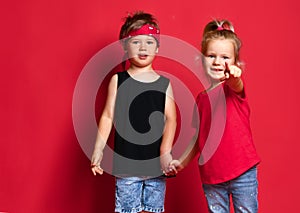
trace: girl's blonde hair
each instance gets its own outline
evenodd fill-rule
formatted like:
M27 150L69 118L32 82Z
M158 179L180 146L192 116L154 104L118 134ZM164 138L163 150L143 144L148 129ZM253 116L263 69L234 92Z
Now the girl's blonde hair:
M203 55L205 55L207 50L208 44L211 40L220 39L227 39L232 40L233 46L234 44L235 62L238 66L240 62L239 53L241 46L241 42L234 31L234 28L230 21L226 20L213 20L206 25L204 29L201 45L201 51Z

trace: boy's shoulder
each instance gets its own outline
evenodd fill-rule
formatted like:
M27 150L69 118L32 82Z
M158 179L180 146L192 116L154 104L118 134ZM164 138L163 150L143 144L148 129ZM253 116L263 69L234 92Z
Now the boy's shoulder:
M163 79L167 81L169 81L171 80L167 77L163 75L159 75L161 79Z
M124 71L119 71L114 74L115 75L119 76L123 76L127 74L128 74L126 70L122 70Z

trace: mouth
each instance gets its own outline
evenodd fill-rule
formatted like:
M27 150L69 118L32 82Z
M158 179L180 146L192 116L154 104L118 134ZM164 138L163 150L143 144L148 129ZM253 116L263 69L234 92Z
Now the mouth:
M138 54L138 58L142 60L143 60L147 59L148 55L144 54Z
M224 72L224 69L218 68L211 68L211 71L216 72Z
M224 69L220 68L210 68L209 72L208 73L210 76L211 77L214 79L219 80L223 79L225 75L224 73Z

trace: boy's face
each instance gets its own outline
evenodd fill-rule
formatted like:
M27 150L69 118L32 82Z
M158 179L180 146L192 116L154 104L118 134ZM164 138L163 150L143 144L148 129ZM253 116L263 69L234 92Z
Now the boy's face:
M151 36L147 35L138 35L131 38L127 41L126 49L128 52L128 56L130 63L131 63L136 66L140 67L144 67L151 64L155 56L158 51L157 42L155 38Z
M225 62L229 66L234 64L235 62L234 46L232 41L228 39L217 39L209 41L207 48L206 54L204 55L205 59L205 69L209 77L213 79L214 80L219 80L221 81L225 79L225 71L226 67Z

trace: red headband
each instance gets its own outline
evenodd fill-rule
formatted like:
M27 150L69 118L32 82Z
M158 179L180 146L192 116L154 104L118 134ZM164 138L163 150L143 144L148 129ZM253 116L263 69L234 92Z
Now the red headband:
M149 24L145 24L147 25L144 25L140 28L136 30L129 32L125 37L124 35L123 40L124 38L128 38L133 36L142 35L149 35L154 37L157 41L158 42L159 42L159 38L160 30L155 27Z

